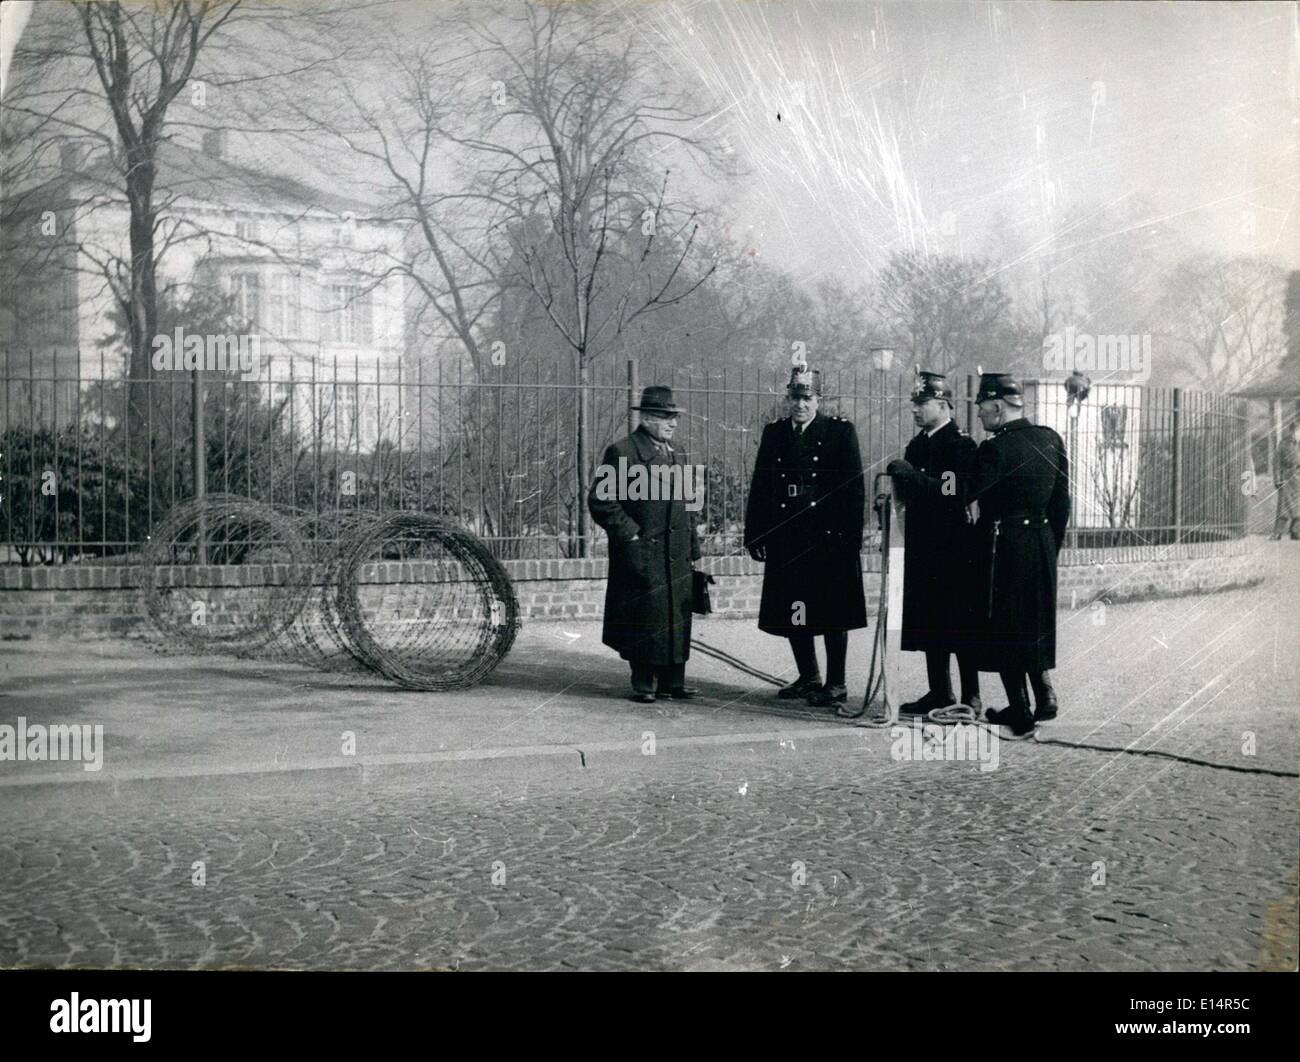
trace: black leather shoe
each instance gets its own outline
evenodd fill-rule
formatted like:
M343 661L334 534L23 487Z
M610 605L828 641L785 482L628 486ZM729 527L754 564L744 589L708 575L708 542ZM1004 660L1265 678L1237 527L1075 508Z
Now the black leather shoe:
M690 699L696 696L701 691L697 688L685 686L668 690L665 695L672 699Z
M905 702L899 706L899 715L924 715L936 708L945 707L952 702L938 697L932 692L928 692L915 702Z
M1036 722L1044 722L1053 720L1057 717L1058 711L1058 705L1054 699L1045 704L1037 707L1034 718Z
M822 680L820 675L806 677L801 677L794 682L777 691L776 696L780 699L802 699L822 688Z
M1031 732L1035 726L1035 721L1026 711L1012 707L1000 709L989 709L986 714L988 721L997 725L1007 726L1015 736L1022 736Z
M656 696L652 693L636 692L631 695L631 700L638 703L647 704L652 704L656 702Z
M807 703L813 707L830 707L847 702L847 690L845 686L822 686L807 697Z

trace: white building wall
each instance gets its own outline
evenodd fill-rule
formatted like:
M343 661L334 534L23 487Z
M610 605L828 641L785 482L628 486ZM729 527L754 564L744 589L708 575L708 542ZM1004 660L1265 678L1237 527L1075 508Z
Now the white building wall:
M371 449L380 437L395 439L399 406L396 384L405 346L404 304L408 284L401 276L388 276L377 284L366 277L380 274L402 247L397 227L315 213L299 219L278 212L250 207L235 209L200 203L177 215L176 239L160 263L159 288L220 283L227 294L236 273L257 276L257 379L268 399L295 397L293 421L302 436L314 421L322 425L331 444L336 431L341 445ZM125 377L126 357L101 351L98 341L109 332L116 303L108 284L97 278L90 254L83 256L76 309L76 343L60 354L59 375L88 381ZM109 252L126 257L127 209L107 206L80 220L78 238L97 258ZM289 313L289 329L271 305L277 278L285 278L297 299L297 313ZM355 288L362 297L342 306L336 297L342 287ZM352 329L368 320L368 336L346 337L349 314ZM46 356L40 375L49 372Z
M1141 441L1140 430L1143 390L1137 385L1094 385L1082 406L1068 408L1061 382L1057 380L1025 381L1027 405L1031 405L1034 422L1053 428L1063 437L1069 457L1073 520L1077 527L1110 527L1107 497L1118 501L1137 489ZM1106 407L1124 410L1122 430L1109 439L1104 424ZM1135 496L1130 513L1132 521L1140 521L1140 497Z

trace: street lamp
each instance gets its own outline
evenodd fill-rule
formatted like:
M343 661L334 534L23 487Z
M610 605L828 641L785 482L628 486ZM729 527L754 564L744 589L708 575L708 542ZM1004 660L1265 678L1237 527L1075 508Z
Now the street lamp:
M879 423L880 453L885 454L887 445L888 393L888 378L894 362L895 350L892 346L876 345L869 348L870 359L872 366L879 374L880 414Z
M1062 384L1066 393L1067 415L1070 425L1068 458L1070 478L1077 482L1078 423L1082 404L1089 395L1091 383L1090 379L1076 368ZM1078 501L1071 506L1069 525L1077 528ZM1072 483L1071 494L1076 496Z

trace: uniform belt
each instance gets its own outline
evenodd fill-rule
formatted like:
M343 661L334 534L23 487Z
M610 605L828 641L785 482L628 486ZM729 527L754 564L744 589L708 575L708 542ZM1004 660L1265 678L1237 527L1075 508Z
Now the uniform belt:
M790 497L795 497L811 493L813 489L812 485L787 484L787 495Z
M1002 514L1000 518L1004 523L1013 524L1020 524L1024 526L1037 523L1045 524L1049 522L1045 514L1041 512L1015 512Z

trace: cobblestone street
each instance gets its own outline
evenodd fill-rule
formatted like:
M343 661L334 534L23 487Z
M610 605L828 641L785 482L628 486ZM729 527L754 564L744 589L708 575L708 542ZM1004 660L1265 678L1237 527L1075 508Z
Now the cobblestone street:
M490 681L445 710L331 677L285 694L275 672L234 661L202 661L211 724L179 702L184 664L130 647L102 649L101 658L53 666L41 647L7 645L4 717L105 720L107 750L103 775L40 785L39 768L69 779L68 764L5 764L0 781L0 966L552 969L1295 969L1297 962L1297 780L1043 743L1001 741L996 764L895 759L890 734L781 712L764 689L737 685L738 674L695 668L707 696L696 704L641 707L608 696L622 688L622 667L581 636L582 649L555 650L554 627L537 624ZM1247 769L1296 770L1296 573L1282 565L1263 587L1114 607L1101 628L1086 613L1063 615L1062 716L1049 735L1067 741L1148 748ZM274 766L268 750L318 731L335 740L362 700L385 722L366 731L391 758ZM704 636L753 661L776 657L747 622L712 625ZM862 695L865 633L856 634L850 689ZM898 681L910 693L918 662L904 657ZM453 750L501 753L458 760Z
M1098 778L1101 756L1045 747L1012 746L998 772L981 773L975 764L893 764L875 735L871 739L657 754L526 782L461 779L451 786L391 777L371 784L334 775L329 784L249 794L174 787L108 802L71 800L55 811L32 799L4 854L3 962L7 965L358 968L1078 969L1295 968L1294 783L1246 776L1212 787L1197 767L1133 765ZM206 863L206 884L191 884L193 861ZM1105 864L1105 886L1093 885L1098 861Z

